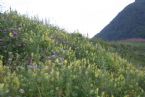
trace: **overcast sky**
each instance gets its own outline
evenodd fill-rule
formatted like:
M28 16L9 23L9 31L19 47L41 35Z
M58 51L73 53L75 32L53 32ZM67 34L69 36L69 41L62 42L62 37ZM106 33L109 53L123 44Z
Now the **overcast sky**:
M62 28L63 28L69 32L72 32L77 30L84 35L87 35L88 32L89 37L92 37L100 31L117 15L124 7L133 2L135 1L133 0L0 0L3 2L4 6L3 10L4 9L9 9L11 5L12 10L13 9L16 9L18 12L32 16L38 16L42 18L46 18L49 19L50 23L53 24L57 25Z

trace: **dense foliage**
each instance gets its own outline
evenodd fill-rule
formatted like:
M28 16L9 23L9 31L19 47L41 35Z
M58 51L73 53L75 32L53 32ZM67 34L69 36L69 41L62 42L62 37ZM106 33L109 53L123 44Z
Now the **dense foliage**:
M121 40L131 38L141 38L145 39L145 11L144 12L145 8L145 0L135 0L137 1L129 5L114 18L110 24L109 24L98 34L94 37L94 39L97 38L101 38L105 40Z
M102 44L100 45L104 48L105 48L106 51L114 53L118 53L119 55L120 56L125 59L127 59L127 61L135 65L136 67L141 68L145 66L145 58L144 60L145 56L145 42L129 41L124 40L122 41L111 41L111 42L100 40L93 41L95 40L92 41L96 43L98 43L98 42Z
M127 60L121 58L118 54L114 53L108 52L104 49L101 43L93 43L88 39L84 37L79 33L75 33L69 34L65 31L57 27L41 22L36 18L29 19L25 16L21 16L15 12L6 12L0 15L0 96L5 97L145 97L145 70L138 69L133 65L127 62Z
M145 43L143 42L144 43L138 42L127 42L123 41L125 42L112 42L108 44L112 47L113 47L112 51L114 52L118 52L120 56L121 56L126 59L130 62L141 68L145 66Z

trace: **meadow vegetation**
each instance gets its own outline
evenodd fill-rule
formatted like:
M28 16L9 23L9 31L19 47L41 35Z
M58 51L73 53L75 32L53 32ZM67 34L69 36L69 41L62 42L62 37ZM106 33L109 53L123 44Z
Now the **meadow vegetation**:
M97 42L101 43L101 46L107 50L109 52L116 53L120 54L118 55L125 59L129 62L133 64L137 67L140 68L144 68L145 66L145 42L131 41L126 40L118 41L111 41L109 42L101 40L95 40L95 44Z
M119 53L109 51L105 48L103 42L94 42L78 33L73 33L69 34L64 30L50 24L44 23L37 18L29 18L26 16L18 14L16 11L11 11L0 14L0 97L145 97L145 68L140 69L131 63L127 61L127 59L120 57Z

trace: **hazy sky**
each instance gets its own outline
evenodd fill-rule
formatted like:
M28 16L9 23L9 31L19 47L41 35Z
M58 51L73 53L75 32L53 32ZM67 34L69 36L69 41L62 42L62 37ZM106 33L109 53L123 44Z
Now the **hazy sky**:
M87 35L88 32L89 37L92 37L107 25L123 8L134 1L135 0L0 0L3 2L4 6L3 10L4 9L9 9L10 5L12 9L16 9L19 12L23 14L28 14L31 16L35 15L40 17L49 19L50 23L53 24L57 25L62 28L63 28L69 32L72 32L77 30L84 35Z

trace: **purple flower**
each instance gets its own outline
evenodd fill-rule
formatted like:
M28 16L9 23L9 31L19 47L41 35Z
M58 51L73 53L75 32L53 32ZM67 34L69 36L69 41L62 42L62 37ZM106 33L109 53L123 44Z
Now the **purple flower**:
M15 37L19 34L18 33L14 31L13 33L13 37Z

